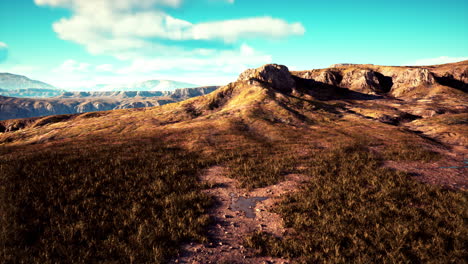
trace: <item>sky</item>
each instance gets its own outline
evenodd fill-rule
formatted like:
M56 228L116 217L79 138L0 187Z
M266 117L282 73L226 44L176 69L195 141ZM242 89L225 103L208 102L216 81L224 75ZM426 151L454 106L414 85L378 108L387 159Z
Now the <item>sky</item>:
M468 60L468 0L393 0L389 1L347 0L322 1L312 0L0 0L0 71L23 75L49 83L60 88L74 90L99 84L125 83L155 79L167 79L203 85L220 85L235 80L240 73L248 68L255 68L267 63L284 64L292 70L323 68L336 63L367 63L383 65L428 65Z

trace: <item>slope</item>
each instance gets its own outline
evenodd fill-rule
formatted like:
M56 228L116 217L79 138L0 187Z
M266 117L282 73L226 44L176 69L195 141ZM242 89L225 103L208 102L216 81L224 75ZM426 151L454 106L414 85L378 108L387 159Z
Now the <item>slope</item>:
M420 98L395 98L389 95L363 93L301 77L281 65L266 65L241 74L237 81L204 96L154 108L120 110L36 119L10 120L1 124L13 127L10 132L0 134L1 150L1 176L4 183L0 206L6 213L2 219L3 255L12 262L22 260L32 262L56 261L66 256L73 262L112 260L119 262L164 262L176 257L183 243L202 243L208 248L221 247L228 252L237 252L239 248L226 248L205 232L223 224L213 216L209 225L208 207L210 199L200 190L224 187L198 181L197 177L213 166L221 166L226 169L222 175L239 181L237 187L249 190L281 183L293 173L306 179L295 193L287 193L271 211L280 215L289 231L278 236L261 229L246 237L244 256L272 255L302 262L333 260L337 262L395 262L460 261L466 257L464 228L467 180L463 160L466 153L466 95L458 89L440 84L448 93L433 92L434 85L425 86L426 92L439 95L437 100L422 94ZM423 133L435 123L448 129L455 128L450 141ZM231 263L256 263L254 259L225 259ZM21 207L33 212L32 217L24 219ZM188 205L194 210L184 213ZM34 194L38 201L29 200Z

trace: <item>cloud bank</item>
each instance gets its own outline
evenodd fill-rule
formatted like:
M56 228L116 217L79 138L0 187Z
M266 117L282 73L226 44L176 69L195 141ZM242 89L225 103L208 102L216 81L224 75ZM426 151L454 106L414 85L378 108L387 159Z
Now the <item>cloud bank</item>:
M440 56L442 57L423 59L417 60L411 63L405 64L407 65L418 66L435 65L442 64L459 62L461 61L468 60L468 57L456 57Z
M148 72L161 70L210 71L238 72L245 68L271 62L271 56L256 50L246 44L246 40L259 38L266 39L278 39L293 36L299 36L305 34L305 29L301 23L293 23L277 18L266 16L196 23L168 15L168 10L179 8L184 4L184 0L35 0L36 5L65 8L72 10L72 16L68 18L63 18L53 24L53 29L61 39L77 43L83 46L92 54L99 54L110 55L120 60L128 61L129 66L122 69L117 69L117 73ZM217 43L218 48L205 48L202 43L207 41ZM198 47L184 45L186 41L200 42ZM230 4L234 4L234 0L215 0ZM112 69L110 65L101 69Z

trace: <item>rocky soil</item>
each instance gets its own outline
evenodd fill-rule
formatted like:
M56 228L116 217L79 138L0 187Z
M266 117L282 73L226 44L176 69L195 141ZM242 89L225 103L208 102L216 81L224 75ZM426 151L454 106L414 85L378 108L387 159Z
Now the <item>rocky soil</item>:
M182 251L179 256L171 261L171 263L253 263L290 263L290 260L268 257L261 257L255 256L255 251L245 248L243 245L244 238L250 234L258 230L268 232L280 237L291 230L284 228L282 219L276 214L271 211L275 203L284 195L297 190L299 185L307 180L303 175L287 175L287 180L274 185L249 191L238 187L238 181L224 176L225 168L216 166L209 169L205 174L200 177L201 181L213 186L213 187L206 190L207 194L214 197L216 204L210 212L211 217L214 221L208 231L209 242L202 244L191 243L184 246ZM255 217L251 218L247 217L244 211L233 211L232 204L240 197L261 197L266 198L266 200L258 202L251 208L255 213Z

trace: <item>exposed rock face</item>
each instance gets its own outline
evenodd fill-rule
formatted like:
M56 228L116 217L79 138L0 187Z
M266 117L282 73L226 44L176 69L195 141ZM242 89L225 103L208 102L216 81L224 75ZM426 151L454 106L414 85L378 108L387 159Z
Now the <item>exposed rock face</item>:
M323 71L315 80L329 85L338 86L341 82L342 81L342 77L337 73L332 71Z
M392 90L391 94L398 97L411 90L412 88L420 86L429 86L435 84L435 79L432 73L428 69L420 68L413 69L408 69L401 73L396 74L392 74L393 84Z
M183 99L187 99L193 97L205 95L210 93L214 91L218 88L220 87L216 86L209 86L207 87L187 88L183 88L177 89L173 92L171 92L170 97L172 98Z
M272 64L268 64L256 69L249 69L245 71L239 76L238 81L256 81L269 86L274 89L283 92L287 93L291 92L294 87L295 89L295 81L292 76L287 67L283 65Z
M389 91L392 85L392 81L388 78L379 73L372 70L361 70L353 70L348 72L344 75L342 80L340 86L354 90L359 92L371 94L378 93L384 93Z
M419 97L432 96L443 93L450 88L454 88L468 93L468 61L443 65L417 67L393 66L380 66L369 64L340 64L332 65L333 68L293 72L293 76L337 87L349 89L358 92L368 94L386 94L397 97ZM445 89L440 87L445 85Z

